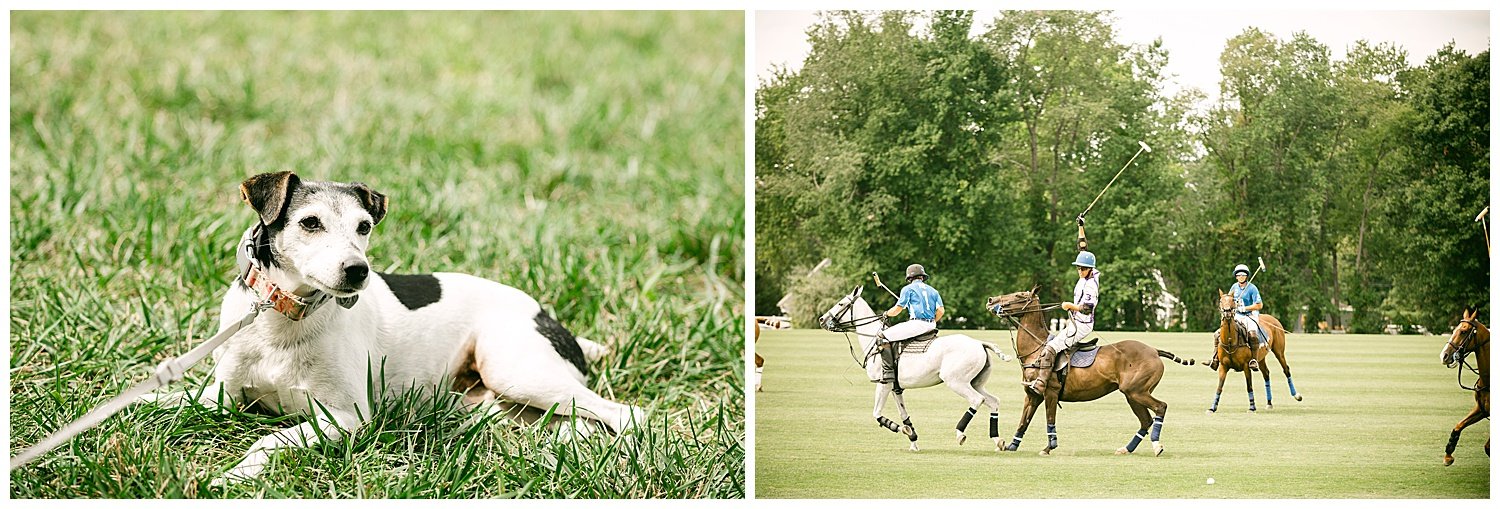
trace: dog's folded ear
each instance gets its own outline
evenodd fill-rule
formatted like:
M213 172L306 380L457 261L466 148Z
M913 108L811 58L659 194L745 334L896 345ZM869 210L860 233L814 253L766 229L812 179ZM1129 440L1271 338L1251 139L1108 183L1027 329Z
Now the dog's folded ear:
M350 184L355 194L372 218L373 223L379 224L386 214L388 203L388 196L375 191L363 183L355 182Z
M258 213L263 224L271 225L281 218L291 197L293 189L300 184L300 179L293 173L289 171L266 173L253 176L243 181L240 188L242 199Z

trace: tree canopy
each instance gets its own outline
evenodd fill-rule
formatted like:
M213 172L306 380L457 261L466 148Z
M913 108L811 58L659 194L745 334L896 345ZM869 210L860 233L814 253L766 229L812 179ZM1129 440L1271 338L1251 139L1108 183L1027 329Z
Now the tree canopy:
M1007 11L976 31L972 11L824 12L808 33L812 48L799 72L779 71L756 90L756 312L774 315L783 296L792 295L793 319L805 324L873 271L897 278L909 263L924 263L953 318L944 327L998 326L982 306L985 296L1040 287L1047 300L1069 300L1073 281L1075 218L1146 141L1153 149L1129 166L1087 217L1089 240L1101 272L1100 327L1118 329L1208 328L1218 320L1213 298L1232 283L1231 267L1264 258L1268 270L1256 277L1269 312L1310 329L1325 319L1333 327L1371 333L1390 323L1448 327L1463 307L1487 302L1489 267L1483 232L1473 218L1488 200L1488 51L1472 56L1448 46L1418 67L1408 66L1405 50L1388 43L1359 42L1341 60L1305 32L1285 40L1252 27L1223 43L1220 100L1206 106L1199 90L1163 95L1167 54L1159 42L1137 46L1117 41L1108 11ZM806 272L825 257L834 263L812 278ZM1342 323L1344 307L1354 307L1353 323ZM1181 301L1167 314L1164 293ZM893 302L868 292L878 309Z

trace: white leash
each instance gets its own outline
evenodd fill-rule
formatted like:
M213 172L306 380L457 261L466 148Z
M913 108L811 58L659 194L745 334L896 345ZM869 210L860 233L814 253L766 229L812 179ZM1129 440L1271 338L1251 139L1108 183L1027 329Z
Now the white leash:
M222 331L217 335L181 356L163 361L156 369L154 376L131 388L115 398L98 407L31 447L12 457L10 469L14 470L29 463L79 434L99 424L104 420L128 406L136 399L142 395L182 379L186 371L243 328L251 323L267 305L262 303L254 306L241 320Z

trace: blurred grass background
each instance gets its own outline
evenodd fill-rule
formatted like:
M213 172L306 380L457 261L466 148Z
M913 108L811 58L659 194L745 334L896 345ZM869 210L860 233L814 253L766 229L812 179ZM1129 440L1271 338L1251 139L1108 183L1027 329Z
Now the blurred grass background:
M171 497L238 496L343 497L744 497L743 298L744 249L743 12L322 12L294 13L106 12L13 12L11 16L11 448L23 448L145 377L161 359L184 352L215 330L218 303L233 276L234 242L255 216L238 200L237 183L253 173L291 169L307 180L363 181L390 196L390 214L373 234L369 258L383 272L461 271L500 281L531 294L577 334L611 344L615 352L593 368L592 387L607 397L648 407L652 418L634 442L594 439L565 443L548 440L546 430L505 426L463 429L463 415L432 402L398 399L348 442L281 454L260 481L220 490L206 485L262 435L299 421L249 415L132 408L12 476L12 497ZM191 384L210 377L206 363L188 375Z

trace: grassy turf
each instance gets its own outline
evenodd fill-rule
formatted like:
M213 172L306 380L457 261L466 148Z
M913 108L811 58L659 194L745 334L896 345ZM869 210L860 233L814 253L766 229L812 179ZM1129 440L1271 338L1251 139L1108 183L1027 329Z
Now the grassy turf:
M987 437L987 414L981 413L969 426L967 444L956 445L953 428L967 405L944 386L907 390L906 401L920 435L921 452L907 452L907 438L878 427L870 416L873 387L851 359L843 335L820 330L764 331L756 349L766 360L762 393L756 394L756 497L909 498L1478 498L1489 496L1489 461L1482 449L1491 428L1486 420L1465 430L1451 467L1443 467L1441 457L1451 427L1473 407L1472 393L1456 387L1454 371L1443 368L1437 358L1444 340L1433 336L1290 335L1288 353L1294 379L1305 401L1293 401L1278 367L1273 372L1274 409L1265 410L1263 380L1255 378L1259 412L1250 415L1242 374L1230 373L1218 413L1206 415L1218 378L1208 368L1167 363L1164 377L1154 394L1170 405L1162 437L1167 452L1152 458L1148 442L1132 456L1114 456L1138 427L1119 392L1093 402L1064 404L1057 417L1060 448L1047 458L1036 454L1046 444L1044 412L1033 421L1019 452L997 453ZM1022 397L1019 363L997 363L987 387L1002 400L1000 435L1008 441L1018 424ZM1210 354L1210 334L1104 332L1105 341L1136 339L1183 356L1203 360ZM1013 355L1009 331L979 331L970 335L999 344ZM885 407L888 417L898 415L893 401Z
M647 407L652 419L628 442L601 437L568 443L550 441L546 431L502 425L465 427L466 416L436 403L395 397L367 427L345 442L278 455L260 481L219 490L207 484L259 437L300 420L133 407L12 476L12 497L744 497L744 412L741 325L743 290L743 13L692 13L64 13L14 12L11 17L11 448L24 447L146 376L158 361L183 352L214 331L219 300L232 278L234 242L255 217L238 199L237 183L252 173L288 169L314 180L359 180L390 196L390 214L375 230L369 255L377 271L394 272L454 271L480 275L526 290L578 334L613 345L614 353L595 366L591 386L606 397ZM193 384L210 377L206 366L188 375Z

